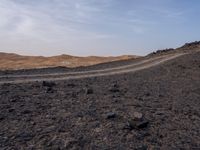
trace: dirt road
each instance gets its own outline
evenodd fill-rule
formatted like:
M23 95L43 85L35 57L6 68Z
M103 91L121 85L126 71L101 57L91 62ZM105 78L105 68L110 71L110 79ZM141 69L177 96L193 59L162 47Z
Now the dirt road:
M151 58L148 58L132 64L116 67L112 68L108 68L99 70L83 71L76 72L60 73L41 74L29 75L12 75L0 76L0 84L9 83L22 83L40 81L48 81L55 80L53 81L65 80L76 79L93 77L106 76L112 75L125 73L138 71L144 69L152 67L160 64L173 59L181 56L187 54L185 53L177 53L175 54L171 54L160 56L155 57Z

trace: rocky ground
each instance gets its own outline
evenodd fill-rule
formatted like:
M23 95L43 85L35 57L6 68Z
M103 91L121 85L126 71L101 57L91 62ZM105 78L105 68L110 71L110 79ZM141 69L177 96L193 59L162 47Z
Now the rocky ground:
M142 150L151 149L200 149L200 87L200 52L185 55L160 65L133 73L129 73L111 76L98 77L64 81L38 82L14 84L0 84L0 149L4 150L23 149L34 150L43 149L47 150L62 149L121 149L119 150L132 149Z

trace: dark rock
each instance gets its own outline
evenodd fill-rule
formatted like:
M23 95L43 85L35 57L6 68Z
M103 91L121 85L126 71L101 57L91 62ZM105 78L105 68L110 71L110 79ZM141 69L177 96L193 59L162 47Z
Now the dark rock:
M57 131L61 133L67 132L66 131L65 126L63 125L59 126L58 125Z
M6 118L4 116L0 116L0 121L4 120Z
M109 87L109 91L115 93L121 91L119 89L119 85L115 83L115 85L114 83L110 89Z
M125 129L133 130L134 129L142 129L147 127L149 123L149 121L147 121L147 120L143 118L142 120L134 120L132 119L128 121L127 122L124 128Z
M42 86L47 87L52 87L56 85L55 82L49 81L43 81Z
M145 93L145 96L150 96L150 93Z
M24 110L20 113L24 114L28 114L32 112L29 110Z
M126 126L125 124L124 129L126 129L133 130L136 126L134 122L131 121L133 120L129 120L128 122L127 120Z
M144 140L145 136L146 137L151 135L149 133L145 131L145 132L137 134L136 137L138 140Z
M89 88L86 89L86 94L93 94L94 93L93 89Z
M68 87L72 87L72 88L76 86L74 85L76 84L71 83L67 84Z
M169 49L158 50L149 54L149 56L157 54L166 53L167 52L174 51L174 49L173 48L169 48Z
M11 108L7 111L10 112L12 112L16 109L12 108Z
M143 145L136 147L135 150L147 150L148 149L147 145Z
M37 124L33 121L31 121L30 123L31 125L35 125Z
M182 69L186 69L186 67L182 65L178 65L179 68Z
M115 93L120 91L117 87L113 87L109 89L109 91Z
M14 103L17 102L17 99L15 98L13 99L12 99L9 101Z
M182 48L185 48L194 46L198 46L200 43L200 41L194 41L196 42L186 43L185 44Z
M115 88L119 88L119 85L115 83L116 84L113 84L114 89Z
M33 137L33 135L29 133L23 132L21 133L20 133L15 137L18 138L19 140L26 141L30 141Z
M116 117L116 113L110 112L106 114L106 118L108 119L115 118Z
M150 121L144 120L141 121L137 123L137 128L142 129L142 128L146 128L148 126L149 122Z
M65 144L65 148L67 149L71 149L75 146L73 145L76 145L78 142L79 141L73 138L68 138L70 139L66 139Z
M143 118L143 114L138 112L134 112L133 114L134 120L141 120Z
M141 97L139 97L138 100L142 101L145 100Z
M47 134L57 131L57 127L55 126L50 126L48 127L44 129L43 129L42 133L45 134Z
M9 140L9 138L5 136L1 135L0 138L0 147L2 143L10 141ZM6 149L5 148L5 150L6 150Z
M161 116L165 114L165 112L163 111L157 111L156 113L155 111L155 115Z
M74 91L70 92L71 97L73 98L77 98L78 93L76 92L72 92Z
M46 91L46 93L53 93L54 92L52 87L48 87Z
M96 117L96 109L94 107L93 109L89 109L89 110L85 112L88 116Z

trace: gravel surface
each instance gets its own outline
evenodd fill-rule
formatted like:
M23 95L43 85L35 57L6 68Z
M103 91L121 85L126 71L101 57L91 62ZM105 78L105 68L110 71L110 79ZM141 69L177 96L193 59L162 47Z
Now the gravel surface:
M63 81L34 82L30 83L12 84L0 84L0 149L4 150L21 149L35 150L42 149L46 150L63 149L101 149L132 149L142 150L151 149L200 149L200 52L183 56L157 66L133 73L100 77Z

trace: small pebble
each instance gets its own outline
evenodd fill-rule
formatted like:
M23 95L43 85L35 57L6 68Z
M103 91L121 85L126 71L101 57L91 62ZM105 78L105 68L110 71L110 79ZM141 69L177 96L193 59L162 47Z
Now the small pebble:
M133 115L134 119L137 120L141 120L143 118L143 114L138 112L134 112Z
M89 88L86 90L87 95L88 94L93 94L93 89Z
M110 112L108 114L107 112L106 118L108 119L115 118L116 117L116 113Z

